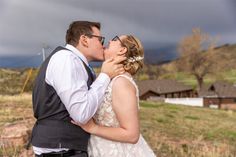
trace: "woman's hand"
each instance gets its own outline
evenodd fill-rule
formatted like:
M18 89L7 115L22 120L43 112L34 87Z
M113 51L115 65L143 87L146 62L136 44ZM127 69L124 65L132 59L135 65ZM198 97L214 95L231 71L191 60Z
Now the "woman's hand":
M79 126L84 130L89 133L94 134L95 134L96 131L98 127L98 125L96 125L92 117L86 124L82 124L76 123L76 122L72 120L71 122L74 124Z

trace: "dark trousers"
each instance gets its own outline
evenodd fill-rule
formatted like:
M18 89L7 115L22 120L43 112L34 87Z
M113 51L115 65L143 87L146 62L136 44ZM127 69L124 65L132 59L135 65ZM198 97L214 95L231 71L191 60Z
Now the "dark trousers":
M40 155L35 155L35 157L88 157L88 153L84 151L80 151L70 150L69 151L55 152L42 154Z

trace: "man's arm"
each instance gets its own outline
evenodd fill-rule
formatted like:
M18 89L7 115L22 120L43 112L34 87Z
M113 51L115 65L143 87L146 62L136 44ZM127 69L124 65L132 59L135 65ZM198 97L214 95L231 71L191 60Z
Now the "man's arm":
M90 90L88 90L87 83L88 76L83 64L82 61L71 53L67 53L63 52L59 52L54 55L51 59L48 65L46 76L46 81L49 85L53 86L61 100L64 104L70 115L73 120L79 123L86 123L95 113L98 107L101 102L106 89L111 79L105 74L100 74L91 86Z

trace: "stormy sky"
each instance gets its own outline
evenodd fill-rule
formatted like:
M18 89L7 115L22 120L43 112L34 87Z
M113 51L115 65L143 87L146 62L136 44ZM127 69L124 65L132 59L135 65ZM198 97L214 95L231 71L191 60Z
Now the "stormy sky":
M149 55L167 59L176 57L176 46L181 38L191 33L192 28L199 27L205 32L209 33L210 35L219 37L218 45L229 43L236 43L236 6L234 0L0 0L0 66L15 65L32 65L36 66L40 64L42 57L41 55L42 47L47 47L46 52L47 54L57 46L64 44L65 33L69 24L75 20L82 20L99 21L102 25L102 35L105 36L107 41L116 35L127 34L132 34L140 38L143 43L147 57Z

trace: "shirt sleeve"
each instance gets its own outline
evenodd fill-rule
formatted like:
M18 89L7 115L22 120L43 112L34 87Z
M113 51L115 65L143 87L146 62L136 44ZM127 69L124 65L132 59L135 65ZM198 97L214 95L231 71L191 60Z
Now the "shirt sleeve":
M45 81L50 85L53 86L61 100L64 104L70 115L73 120L79 123L84 124L90 119L91 119L97 110L103 99L104 94L107 87L110 81L109 76L103 73L100 73L96 80L92 84L90 89L88 90L87 84L88 76L83 64L82 61L71 53L70 54L58 52L52 56L49 63L47 68Z

